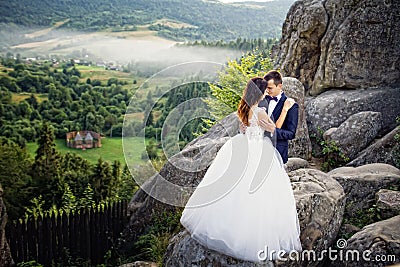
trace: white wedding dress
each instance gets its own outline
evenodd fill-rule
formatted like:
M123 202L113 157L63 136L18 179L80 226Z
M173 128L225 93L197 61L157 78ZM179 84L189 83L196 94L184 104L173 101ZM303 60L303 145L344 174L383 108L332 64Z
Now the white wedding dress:
M190 198L182 214L181 223L190 233L192 238L208 248L239 259L258 262L268 259L276 259L279 251L301 251L301 244L299 238L300 230L294 197L289 178L283 167L281 157L268 138L264 138L264 130L257 125L257 113L266 111L260 108L255 108L252 117L249 121L250 125L247 129L245 134L239 134L231 138L223 145L200 183Z

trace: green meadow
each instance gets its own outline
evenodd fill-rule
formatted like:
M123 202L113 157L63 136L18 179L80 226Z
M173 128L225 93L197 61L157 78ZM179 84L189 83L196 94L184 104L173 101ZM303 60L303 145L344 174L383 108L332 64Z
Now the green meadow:
M102 139L102 147L98 148L86 149L87 150L69 148L66 146L65 139L58 139L55 141L56 145L56 149L62 154L71 153L75 153L88 160L93 163L96 163L100 157L104 160L110 162L110 163L115 160L119 160L124 166L125 160L122 142L122 138L106 138L108 137ZM124 139L129 145L129 151L127 151L127 155L129 155L131 163L138 164L144 163L145 162L141 159L141 155L144 150L143 138L137 137L131 137ZM35 153L37 149L37 143L27 143L27 148L29 153L34 157Z

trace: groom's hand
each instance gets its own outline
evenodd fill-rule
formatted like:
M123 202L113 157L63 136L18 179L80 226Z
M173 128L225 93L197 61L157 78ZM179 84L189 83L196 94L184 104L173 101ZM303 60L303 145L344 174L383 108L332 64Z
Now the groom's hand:
M260 126L266 131L272 133L274 133L276 128L276 127L273 121L272 120L268 118L269 119L263 119L259 121Z

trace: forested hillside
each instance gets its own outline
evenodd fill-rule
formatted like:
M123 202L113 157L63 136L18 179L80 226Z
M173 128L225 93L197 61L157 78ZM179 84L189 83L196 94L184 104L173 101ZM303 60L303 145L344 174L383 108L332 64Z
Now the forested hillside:
M10 26L15 24L30 27L48 27L53 26L58 22L62 28L84 31L98 31L103 30L120 31L135 30L138 25L151 25L150 29L157 30L159 35L176 40L226 40L233 40L239 37L244 38L267 38L279 36L281 31L281 27L287 12L294 0L278 0L262 3L243 4L239 5L225 4L215 1L189 0L117 0L113 1L103 0L90 1L80 0L66 0L62 1L46 0L22 0L18 1L0 1L0 23ZM173 23L163 23L163 18Z

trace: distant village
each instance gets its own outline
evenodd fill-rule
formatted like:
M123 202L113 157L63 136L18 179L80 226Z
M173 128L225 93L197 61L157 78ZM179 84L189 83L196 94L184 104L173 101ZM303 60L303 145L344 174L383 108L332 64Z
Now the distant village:
M42 62L47 62L51 61L53 65L53 67L59 67L63 64L66 64L67 66L68 67L76 65L81 66L92 66L103 67L105 70L122 71L124 70L124 66L115 62L109 61L110 62L98 60L100 61L95 61L84 59L74 58L67 60L69 59L58 59L56 58L46 59L39 57L29 57L25 58L21 58L26 64L30 64L34 62L36 62L40 64Z

